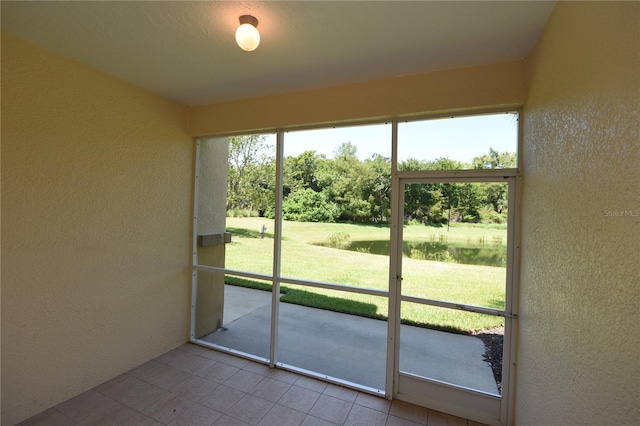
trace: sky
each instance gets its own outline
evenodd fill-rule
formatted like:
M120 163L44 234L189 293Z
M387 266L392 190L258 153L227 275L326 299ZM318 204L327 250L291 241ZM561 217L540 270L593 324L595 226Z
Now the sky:
M513 114L498 114L404 122L398 123L398 156L400 162L409 158L429 161L444 157L464 162L471 162L474 157L487 153L490 147L500 152L517 152L518 117ZM350 142L356 145L358 157L362 160L369 158L375 153L391 158L391 123L384 124L367 125L296 131L289 131L284 133L284 156L297 156L304 151L312 150L331 158L339 145L344 142ZM275 135L268 137L275 147Z

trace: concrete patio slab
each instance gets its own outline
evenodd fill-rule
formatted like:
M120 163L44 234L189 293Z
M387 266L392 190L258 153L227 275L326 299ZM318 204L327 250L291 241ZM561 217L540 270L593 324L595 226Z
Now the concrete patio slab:
M225 285L224 290L225 300L224 304L223 321L224 326L254 311L259 308L271 304L272 294L266 291L260 291L252 289L235 286Z
M277 361L314 372L377 389L384 390L385 381L387 332L387 322L317 309L282 303L280 307ZM406 372L498 395L498 390L489 364L483 360L484 346L481 340L474 337L402 325L401 329L400 370ZM271 314L271 293L225 285L225 330L220 330L207 336L202 340L269 359L269 338Z

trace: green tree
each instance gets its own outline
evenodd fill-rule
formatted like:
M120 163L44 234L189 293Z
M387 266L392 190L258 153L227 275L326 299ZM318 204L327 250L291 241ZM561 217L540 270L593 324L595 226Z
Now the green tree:
M347 221L367 221L370 216L370 212L369 203L363 198L364 174L363 165L357 156L357 147L350 142L344 142L334 151L334 159L327 163L328 168L325 171L325 178L324 187L330 201L334 202L340 210L340 219Z
M410 184L405 188L404 201L404 212L406 220L413 220L425 223L438 223L442 222L441 207L439 203L443 197L438 184ZM429 170L433 166L426 162L412 158L403 161L398 164L398 169L404 171L412 171Z
M405 195L404 208L405 220L416 221L423 223L439 223L443 222L442 207L441 203L442 195L439 185L435 184L410 184L405 187Z
M441 157L433 161L425 163L426 165L426 170L459 170L464 169L464 165L460 161L452 160L448 158Z
M339 209L335 204L328 201L326 195L321 192L316 192L310 188L303 188L289 194L283 202L283 219L304 222L335 222L339 214Z
M284 158L284 167L283 174L284 178L283 187L283 195L286 197L290 193L300 189L308 188L319 193L322 189L319 181L318 174L319 169L324 161L326 161L326 157L314 151L306 151L295 157L291 156Z
M251 135L247 136L234 136L229 138L227 204L227 210L234 209L264 209L269 200L268 192L273 189L273 179L275 175L272 171L274 158L273 149L263 135Z
M473 167L476 169L492 169L517 168L517 154L513 152L506 152L500 153L492 148L490 148L489 153L473 158Z
M251 167L246 179L250 184L246 191L251 201L250 205L252 210L256 211L260 217L265 216L267 211L273 211L275 204L275 160L271 159L267 159L266 161Z
M363 168L364 178L362 192L363 199L367 201L369 208L369 220L376 222L384 222L389 220L391 216L391 202L390 198L391 188L391 165L390 158L375 154L371 158L364 161Z
M498 222L504 222L507 218L508 192L507 185L500 183L487 183L481 185L480 193L485 206L482 211L483 221ZM501 153L490 147L489 153L478 157L474 157L473 162L474 169L492 169L517 168L517 154L514 152L503 152Z
M479 184L465 183L458 183L456 189L458 198L456 208L458 215L458 220L465 222L478 222L480 218L479 211L483 204L482 195Z
M451 183L444 183L440 185L442 197L442 202L443 206L447 209L447 232L450 228L452 209L458 207L461 197L459 184Z

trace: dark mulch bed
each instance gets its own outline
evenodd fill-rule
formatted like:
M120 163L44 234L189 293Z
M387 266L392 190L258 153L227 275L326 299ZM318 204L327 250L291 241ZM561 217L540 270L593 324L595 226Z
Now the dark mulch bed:
M488 330L483 330L473 335L482 340L485 346L484 360L490 364L500 393L502 388L503 349L504 327L498 327Z

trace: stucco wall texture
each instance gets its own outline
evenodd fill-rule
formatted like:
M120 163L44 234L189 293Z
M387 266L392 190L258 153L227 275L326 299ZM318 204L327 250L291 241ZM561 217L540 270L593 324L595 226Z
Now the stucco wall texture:
M557 4L531 57L530 94L524 109L524 173L522 207L522 238L520 326L516 395L516 425L640 425L640 343L639 334L640 278L639 245L640 237L639 196L640 168L639 122L640 106L640 2L562 2Z
M378 80L299 92L282 94L194 107L190 108L189 133L195 136L284 128L292 126L349 121L384 119L395 116L422 113L436 113L460 111L468 112L486 108L518 108L524 103L527 93L525 60L513 61Z
M61 56L2 33L2 425L12 425L142 363L188 340L193 142L186 132L186 108Z

